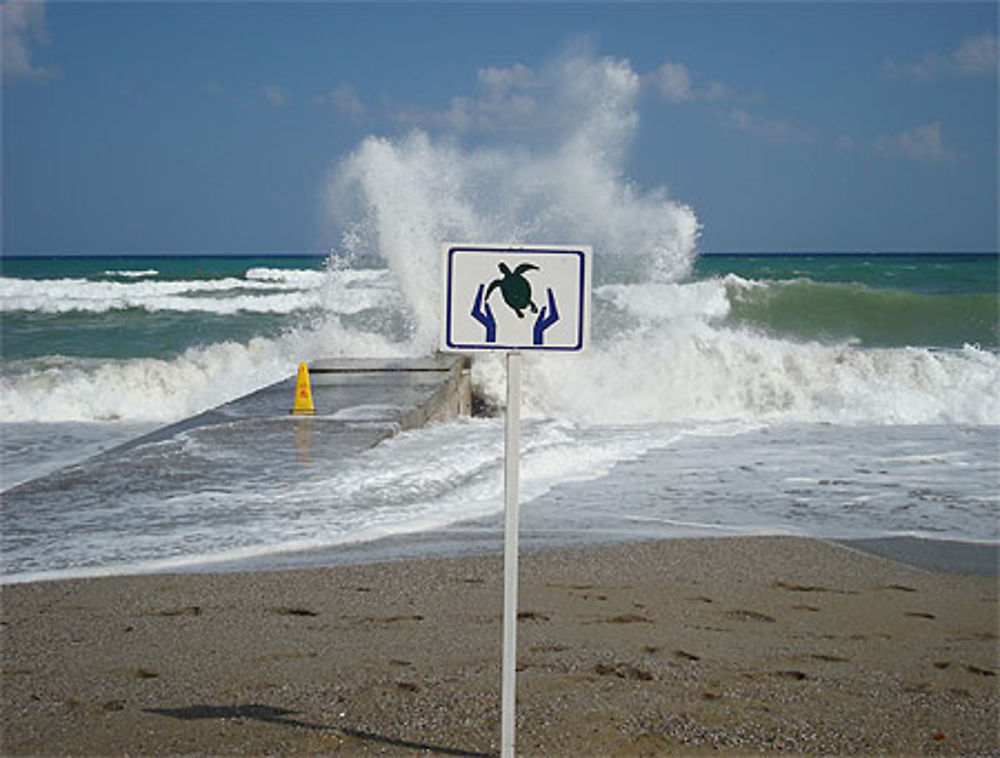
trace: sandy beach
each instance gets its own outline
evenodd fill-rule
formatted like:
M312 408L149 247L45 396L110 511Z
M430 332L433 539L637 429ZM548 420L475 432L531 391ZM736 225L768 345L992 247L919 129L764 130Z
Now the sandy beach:
M793 753L1000 754L997 642L997 580L993 577L930 572L826 542L792 537L670 541L523 554L521 558L517 746L522 755L655 755L669 753L784 751ZM137 576L7 585L2 588L2 752L7 755L84 754L495 754L499 750L502 559L496 555L274 572Z

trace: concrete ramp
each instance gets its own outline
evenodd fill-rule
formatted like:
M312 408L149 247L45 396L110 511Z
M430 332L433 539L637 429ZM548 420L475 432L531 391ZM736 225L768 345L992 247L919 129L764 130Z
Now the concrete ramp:
M350 466L352 457L401 431L470 413L471 399L468 358L452 356L438 356L419 359L321 359L310 364L310 378L316 415L292 416L296 385L296 375L218 407L153 432L80 463L14 487L4 493L5 510L13 512L19 508L52 511L126 497L165 499L201 492L230 492L260 481L270 487L281 487L283 481L294 482L306 469L331 471Z
M411 359L318 359L309 364L311 388L316 414L297 419L313 418L315 427L324 427L325 435L342 434L349 449L365 449L398 432L471 413L471 393L468 358L441 355L432 357ZM261 427L272 421L286 427L295 398L296 374L284 380L177 423L161 428L109 451L118 454L138 446L169 440L177 435L200 427L237 424Z
M359 413L363 415L369 407L390 417L400 431L429 423L470 414L472 402L468 359L463 357L436 356L422 359L321 359L310 364L310 375L317 414L329 415L328 408L340 408L332 415L344 417Z

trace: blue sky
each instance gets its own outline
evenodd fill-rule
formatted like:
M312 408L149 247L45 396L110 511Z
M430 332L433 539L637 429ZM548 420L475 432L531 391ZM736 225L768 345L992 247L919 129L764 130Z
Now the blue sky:
M622 181L642 192L663 188L672 200L691 206L701 226L698 248L703 251L997 250L997 3L499 3L6 3L3 7L3 254L325 250L339 243L325 217L326 185L332 170L370 134L398 141L416 130L461 149L535 147L551 137L559 96L546 85L545 71L559 59L614 60L638 83L631 107L635 125L619 165Z

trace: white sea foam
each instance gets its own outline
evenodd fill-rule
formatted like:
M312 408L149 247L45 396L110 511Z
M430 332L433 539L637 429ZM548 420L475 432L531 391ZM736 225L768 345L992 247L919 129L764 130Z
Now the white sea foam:
M663 338L647 335L635 335L608 350L594 352L571 365L563 358L528 363L526 383L534 387L533 400L540 408L557 408L559 413L596 422L706 420L730 419L846 423L1000 423L1000 400L997 396L998 356L969 348L960 352L934 352L926 350L862 350L786 342L738 332L706 331Z
M126 278L138 278L153 277L159 275L159 271L155 269L144 269L134 270L126 269L124 270L107 270L102 273L106 276L112 276Z
M425 352L436 346L438 332L441 246L446 241L501 241L511 243L589 243L604 254L638 256L644 263L647 276L654 281L671 281L690 270L699 226L693 210L668 198L663 187L643 192L623 178L624 165L636 127L639 78L624 61L568 55L541 72L534 83L538 99L557 102L560 119L549 142L533 150L521 147L465 150L451 140L435 140L420 131L398 140L370 137L331 171L326 198L327 218L345 253L382 256L396 275L415 325L414 343Z
M579 419L598 424L738 420L753 422L819 422L857 424L1000 423L1000 355L971 346L949 351L914 348L861 350L853 347L794 342L710 325L717 310L714 293L708 292L709 301L678 311L679 299L663 302L663 319L656 319L650 302L639 302L643 323L610 336L582 356L525 356L524 394L528 413ZM496 356L477 360L473 376L478 386L497 403L503 401L505 381L502 363Z
M298 362L311 360L315 356L400 356L400 347L377 335L343 329L334 319L313 329L293 330L275 339L255 338L246 343L227 342L189 349L173 360L142 358L115 361L75 359L24 361L8 366L0 382L0 415L8 422L121 421L171 421L192 415L288 377Z
M525 356L526 413L602 424L690 421L802 421L844 423L1000 423L1000 356L973 346L951 351L914 348L860 350L856 347L794 342L719 326L728 309L724 283L712 281L687 284L651 283L603 285L595 291L595 300L606 304L601 316L610 322L588 352L579 356ZM0 408L8 421L131 420L172 419L196 412L289 375L289 366L318 356L422 354L418 342L401 342L339 323L338 318L374 309L387 314L402 308L402 295L386 269L331 275L312 294L329 316L315 329L296 329L276 338L192 348L174 360L136 359L119 361L53 360L7 365ZM487 356L477 359L473 375L479 389L502 405L505 382L500 359Z
M490 517L496 513L503 489L500 420L471 419L448 425L435 425L401 435L346 462L329 461L321 468L294 467L290 477L274 470L263 481L249 472L260 465L243 454L233 458L204 430L187 433L184 448L186 467L201 463L225 474L226 485L199 490L159 492L155 507L148 497L132 502L102 528L75 535L73 526L89 520L89 509L78 504L87 494L77 491L77 504L60 512L65 527L50 536L50 560L43 556L7 555L19 568L1 581L21 581L62 576L152 571L247 558L291 550L315 549L444 526L464 519ZM609 438L588 438L574 425L556 421L530 421L524 426L524 499L542 496L560 483L599 478L620 461L634 458L663 438L636 430L621 429ZM170 471L171 445L164 445L161 466ZM427 467L427 450L435 450L436 465ZM75 566L66 574L56 566ZM190 524L190 529L178 529L177 524ZM220 521L226 529L211 528Z
M210 280L145 281L129 282L79 279L40 280L0 277L0 306L4 312L70 313L75 312L102 313L115 310L140 309L150 312L167 311L189 313L200 312L227 315L243 312L280 314L322 308L335 312L348 313L390 304L398 297L386 284L387 272L366 270L306 271L268 269L249 269L246 280L233 277Z
M80 279L37 280L0 277L0 299L4 311L30 311L48 313L64 313L73 311L96 312L131 308L186 311L205 310L216 312L232 313L243 308L268 311L283 310L317 304L317 298L308 294L270 294L277 290L293 290L297 287L279 283L248 281L231 277L217 280L151 281L124 282ZM269 292L269 294L243 294L256 292Z
M393 419L400 409L399 406L383 404L367 404L344 408L331 415L331 419L347 421L365 421L376 422L388 419Z
M946 454L960 432L954 427L854 427L827 425L785 425L778 429L753 424L627 425L600 428L549 419L527 419L522 429L522 531L527 535L545 534L573 540L724 534L800 534L839 538L900 534L988 542L998 536L991 515L999 502L992 485L998 469L990 444L997 434L984 427L969 428L967 447L960 461ZM326 460L322 465L273 467L261 476L259 459L248 457L246 444L231 444L231 435L197 428L178 441L146 451L145 467L157 462L163 473L200 471L201 488L168 487L119 499L87 494L85 481L67 498L46 497L46 516L61 526L45 536L45 550L8 550L3 582L97 574L169 570L342 545L430 529L447 529L455 538L480 533L498 538L502 528L502 422L498 419L469 419L410 431L345 461ZM920 455L872 465L877 451L919 451ZM96 519L90 502L112 510L114 517ZM435 465L427 466L427 450L434 450ZM206 471L216 471L216 480L206 481Z
M320 271L293 269L279 269L264 267L253 267L246 271L245 276L247 280L291 284L298 287L316 287L322 284L325 278L324 272Z
M650 282L636 284L610 284L596 288L593 295L596 299L605 301L621 311L634 317L646 325L667 325L692 322L709 322L723 318L729 313L730 307L725 284L717 279L686 284Z

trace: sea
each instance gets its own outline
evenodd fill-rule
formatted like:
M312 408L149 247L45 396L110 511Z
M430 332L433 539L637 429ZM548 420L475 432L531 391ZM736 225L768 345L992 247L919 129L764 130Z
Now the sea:
M530 544L540 547L693 536L794 535L847 539L901 536L984 544L1000 542L1000 325L997 253L699 254L693 241L673 239L686 210L658 197L629 200L672 210L676 222L664 237L658 221L649 222L652 244L635 253L611 230L595 236L591 344L581 355L525 354L523 372L521 529ZM226 427L180 431L172 441L151 443L140 464L119 467L118 445L291 376L300 361L337 357L418 357L434 352L439 340L441 234L502 233L462 224L427 228L423 245L394 242L392 218L411 233L422 212L407 198L405 214L363 212L338 248L323 253L4 256L0 261L0 429L2 433L2 581L280 564L280 557L299 553L362 561L390 538L416 555L502 548L504 363L498 354L473 356L472 384L491 412L405 431L350 460L296 467L226 441ZM16 496L24 483L71 470L43 502ZM184 475L199 464L221 472L216 481ZM593 235L567 236L553 242L588 243Z

